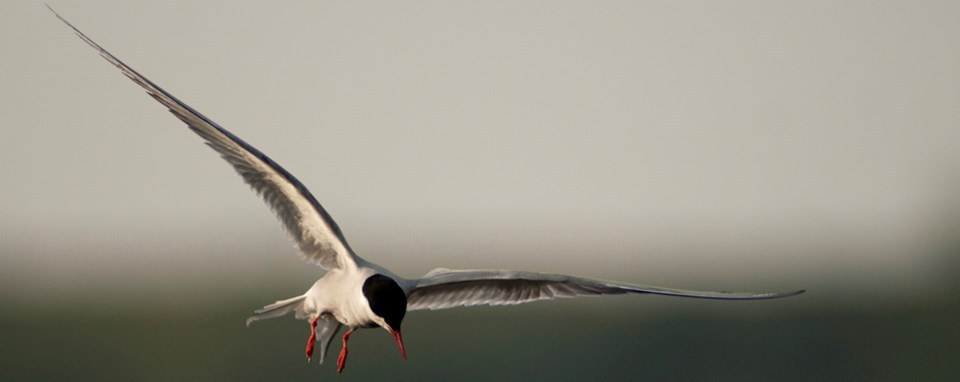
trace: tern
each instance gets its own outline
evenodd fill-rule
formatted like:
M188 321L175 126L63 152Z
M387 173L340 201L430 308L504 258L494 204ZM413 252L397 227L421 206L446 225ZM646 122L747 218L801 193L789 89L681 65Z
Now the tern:
M476 305L510 305L557 298L628 294L647 294L719 300L754 300L778 298L800 294L803 290L784 293L759 293L696 291L641 285L556 274L506 270L452 270L439 267L416 279L407 279L360 257L352 250L338 225L304 185L291 174L263 153L184 103L121 61L87 36L48 6L54 14L103 57L181 120L225 160L275 213L304 259L325 269L326 273L303 294L265 306L245 321L248 326L253 322L294 313L296 318L308 320L311 332L305 350L308 363L311 359L316 341L320 342L320 361L321 365L333 338L346 326L338 359L337 373L342 373L348 353L347 342L353 331L362 328L383 328L392 335L404 360L407 359L400 328L407 311L428 309L433 310Z

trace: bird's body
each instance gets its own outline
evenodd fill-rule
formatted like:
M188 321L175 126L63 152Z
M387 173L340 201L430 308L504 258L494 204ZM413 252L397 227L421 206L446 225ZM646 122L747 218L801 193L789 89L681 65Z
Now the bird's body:
M306 291L303 306L305 313L310 317L327 314L337 321L349 327L372 327L378 324L373 320L376 316L365 302L361 289L364 281L369 277L378 273L371 268L359 268L355 267L348 270L340 270L328 272L313 284L311 288Z
M342 372L347 354L347 340L353 331L361 328L382 327L393 335L402 354L406 358L400 331L400 325L407 311L427 309L431 310L474 305L508 305L555 298L625 294L654 294L683 297L729 300L751 300L776 298L794 295L803 292L777 293L743 293L694 291L648 286L563 275L503 270L453 270L438 268L417 279L406 279L356 255L350 247L338 225L302 183L263 153L182 102L116 58L57 14L82 39L180 119L235 169L247 184L262 197L277 216L305 259L328 271L302 295L279 301L256 311L247 323L294 313L297 318L308 320L312 327L306 350L308 360L312 356L315 341L320 341L320 363L332 339L343 326L347 327L337 368Z
M363 285L366 280L375 275L384 275L394 280L401 281L397 284L406 292L410 289L402 286L409 286L409 282L376 265L366 264L328 272L318 280L304 293L303 308L304 314L310 317L328 315L345 326L352 327L365 328L378 326L382 323L382 319L373 313L363 293Z

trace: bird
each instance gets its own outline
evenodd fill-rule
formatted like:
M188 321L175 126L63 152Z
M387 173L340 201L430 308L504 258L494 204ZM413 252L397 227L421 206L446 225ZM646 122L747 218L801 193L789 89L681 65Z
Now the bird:
M303 294L275 302L255 311L246 321L247 327L254 322L294 313L295 318L309 321L310 333L305 350L307 362L311 361L315 346L319 342L319 364L323 361L334 337L346 326L337 363L337 373L343 373L348 353L348 338L360 328L383 328L392 336L405 362L407 358L401 333L401 325L407 312L479 305L510 305L559 298L631 294L647 294L717 300L757 300L779 298L801 294L804 290L775 293L695 291L635 284L566 275L508 270L454 270L443 268L433 269L420 278L407 279L359 256L352 250L339 226L306 187L294 176L265 154L172 95L120 60L82 32L48 5L50 11L104 58L166 108L233 167L247 185L260 196L280 221L303 259L324 269L325 273Z

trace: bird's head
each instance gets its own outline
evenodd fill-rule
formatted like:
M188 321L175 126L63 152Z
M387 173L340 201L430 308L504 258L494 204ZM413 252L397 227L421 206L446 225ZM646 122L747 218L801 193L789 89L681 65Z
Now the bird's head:
M376 274L366 279L362 287L362 291L373 313L380 319L376 323L391 333L396 341L403 358L406 362L406 356L400 330L401 324L406 312L407 304L406 295L401 287L391 278L380 274Z

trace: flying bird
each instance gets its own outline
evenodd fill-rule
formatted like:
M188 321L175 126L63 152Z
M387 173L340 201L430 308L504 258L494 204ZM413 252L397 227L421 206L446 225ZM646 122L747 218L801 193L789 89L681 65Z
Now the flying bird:
M264 201L276 215L305 260L327 270L304 294L265 306L245 321L248 326L253 322L294 313L296 318L308 320L311 332L304 352L309 363L318 340L320 351L319 358L322 363L333 338L346 326L337 363L338 373L342 373L348 353L347 342L353 332L361 328L383 328L392 335L404 360L406 355L401 334L401 325L407 311L481 305L510 305L557 298L628 294L647 294L719 300L754 300L778 298L800 294L803 290L784 293L744 293L683 290L610 281L565 275L506 270L466 270L434 269L420 278L407 279L360 257L352 250L339 226L303 184L277 163L251 145L184 103L118 59L50 8L53 13L87 43L183 122L225 160Z

